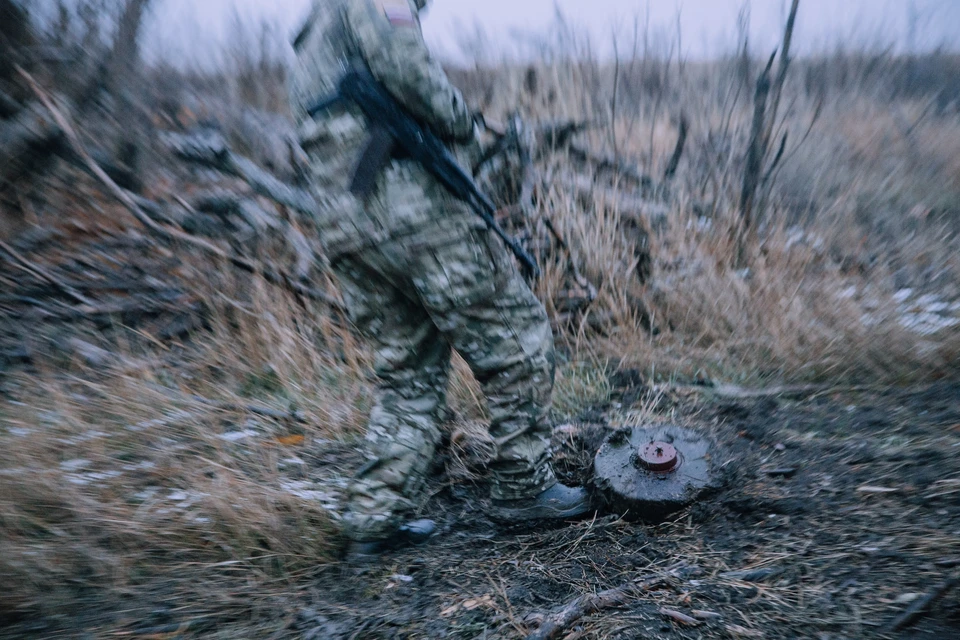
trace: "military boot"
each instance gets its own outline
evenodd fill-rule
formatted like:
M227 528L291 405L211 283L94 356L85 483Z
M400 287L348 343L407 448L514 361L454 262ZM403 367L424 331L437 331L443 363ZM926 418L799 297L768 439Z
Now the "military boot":
M400 527L393 535L386 539L382 540L361 542L355 541L350 542L347 549L346 560L349 564L368 564L377 561L382 553L407 546L423 544L435 533L437 527L433 520L424 519L409 522Z
M522 524L538 521L571 519L588 513L591 509L591 500L587 491L581 487L570 487L559 483L531 498L514 500L494 500L490 514L492 519L503 524Z

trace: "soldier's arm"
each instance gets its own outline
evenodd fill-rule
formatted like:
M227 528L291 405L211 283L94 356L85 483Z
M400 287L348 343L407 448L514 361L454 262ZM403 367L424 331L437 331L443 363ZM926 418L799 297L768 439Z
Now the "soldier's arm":
M469 139L473 133L473 118L459 90L451 84L441 66L430 54L424 42L416 11L408 0L356 0L347 3L347 21L358 46L372 73L394 97L417 117L441 135L459 140Z

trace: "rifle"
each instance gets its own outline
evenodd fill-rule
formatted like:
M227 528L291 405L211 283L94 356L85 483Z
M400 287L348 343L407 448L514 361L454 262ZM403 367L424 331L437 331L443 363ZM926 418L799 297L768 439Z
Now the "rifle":
M534 279L540 277L540 270L534 258L500 227L495 218L496 207L462 168L439 137L421 124L387 92L368 70L353 68L341 78L337 94L320 100L306 110L310 117L348 101L356 105L367 118L371 137L357 164L350 190L356 196L366 198L374 189L377 176L390 160L397 147L419 163L453 195L467 204L506 245L520 262L527 277Z

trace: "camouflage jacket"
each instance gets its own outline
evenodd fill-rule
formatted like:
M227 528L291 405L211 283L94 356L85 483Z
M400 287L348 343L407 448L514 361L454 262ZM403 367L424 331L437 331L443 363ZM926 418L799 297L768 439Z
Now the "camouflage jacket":
M360 112L353 107L337 108L310 119L305 110L318 99L333 94L341 75L351 65L364 64L392 95L423 123L445 139L470 140L474 131L473 118L460 92L452 85L438 62L430 54L425 45L414 0L314 0L310 15L293 44L297 60L291 81L291 102L302 147L311 159L313 185L329 194L341 194L343 206L320 224L321 238L329 253L352 251L366 243L375 243L398 234L426 228L460 223L470 214L450 215L460 208L412 161L395 161L385 173L378 196L368 203L351 203L346 193L357 160L367 139L367 126ZM438 206L453 210L440 221L430 212Z

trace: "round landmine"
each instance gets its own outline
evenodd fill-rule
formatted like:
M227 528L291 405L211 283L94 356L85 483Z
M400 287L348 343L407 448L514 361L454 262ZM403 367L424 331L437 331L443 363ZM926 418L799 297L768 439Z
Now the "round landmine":
M644 428L638 427L621 429L609 436L596 454L594 484L610 510L634 520L659 521L689 505L714 485L710 452L712 445L706 438L689 430L674 426Z

